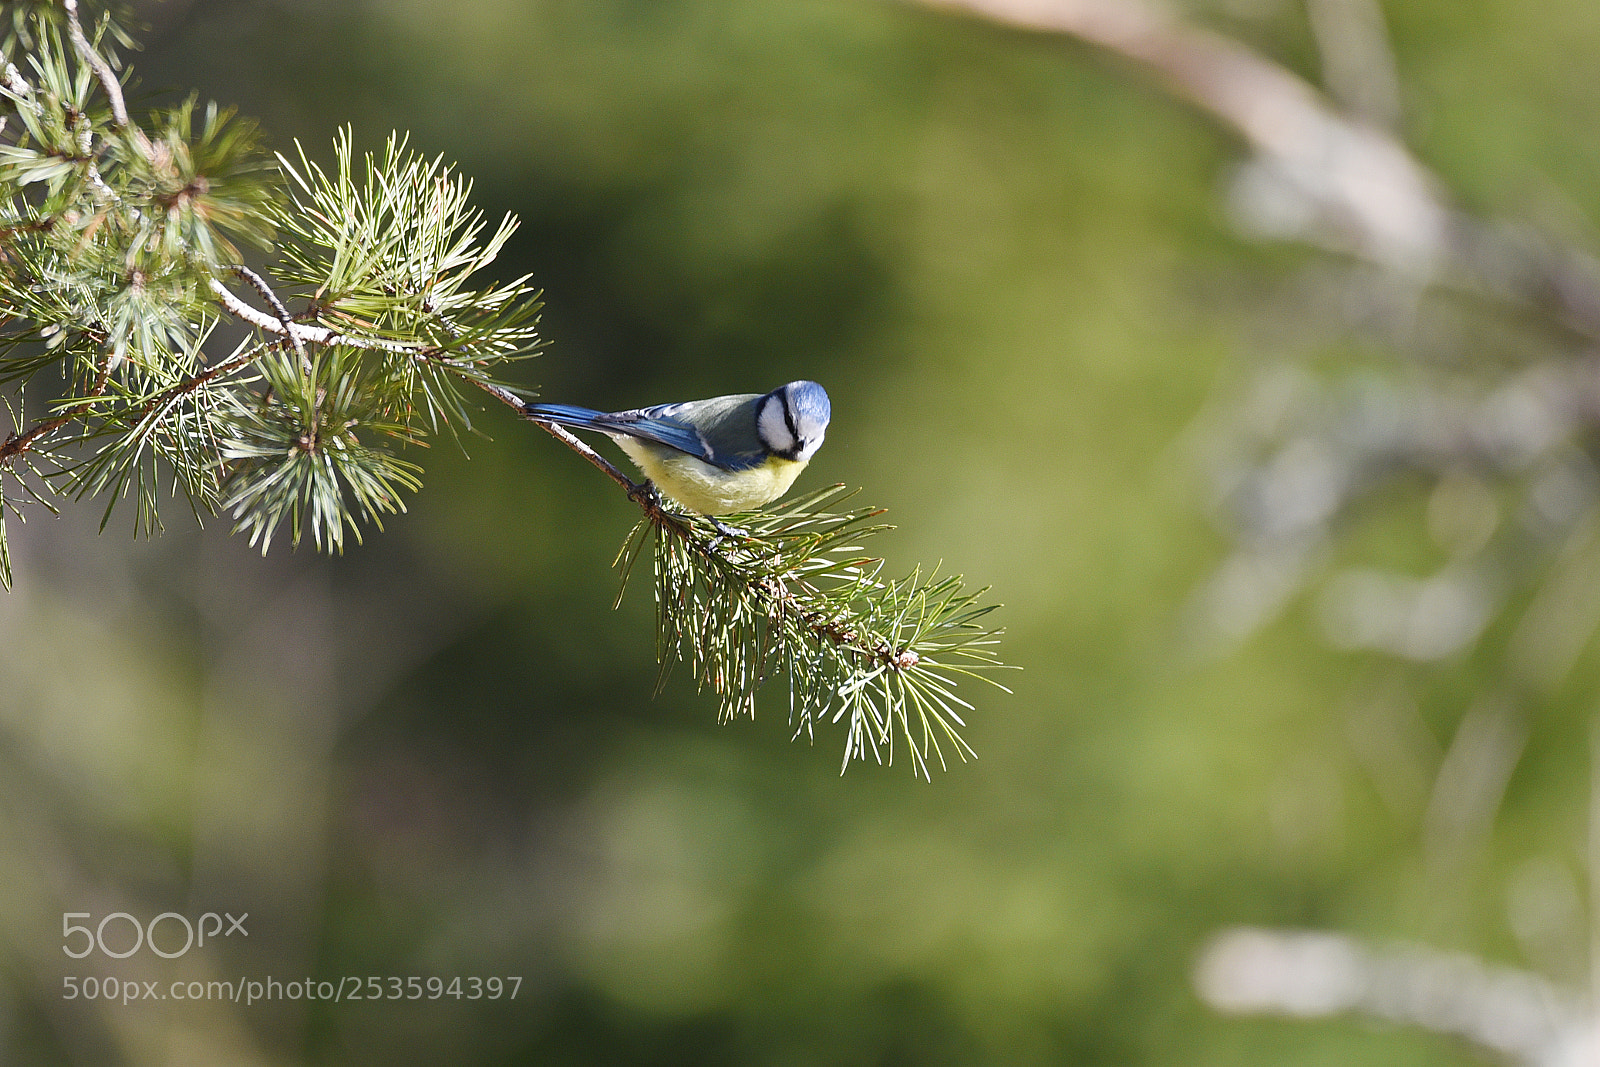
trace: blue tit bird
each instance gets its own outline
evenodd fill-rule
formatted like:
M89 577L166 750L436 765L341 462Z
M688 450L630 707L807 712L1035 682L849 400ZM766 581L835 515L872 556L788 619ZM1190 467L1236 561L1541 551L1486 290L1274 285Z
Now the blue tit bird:
M756 509L784 495L821 445L832 413L824 387L812 381L795 381L763 394L740 394L605 413L571 405L528 403L524 410L529 417L575 429L598 431L609 435L662 493L693 511L710 516Z

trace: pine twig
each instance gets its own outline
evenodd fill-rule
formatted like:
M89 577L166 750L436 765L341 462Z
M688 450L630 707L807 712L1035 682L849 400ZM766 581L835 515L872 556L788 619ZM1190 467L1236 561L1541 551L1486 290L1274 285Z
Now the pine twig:
M208 280L208 286L225 310L235 317L262 331L290 339L298 353L303 352L302 345L309 344L321 346L340 345L370 351L385 352L427 358L440 351L436 346L352 335L321 326L295 321L280 304L275 309L283 314L268 315L248 305L215 277ZM271 295L269 302L277 303L277 298ZM244 271L243 267L235 267L235 271ZM272 290L264 289L264 297Z
M0 469L7 467L14 458L30 451L36 441L40 440L85 414L94 404L91 398L69 408L60 414L41 422L21 433L9 432L0 446ZM91 394L96 396L103 391L109 378L111 363L110 359L102 359L99 373Z
M70 37L79 56L93 71L107 97L111 107L115 126L124 130L136 130L130 120L120 82L110 65L92 46L83 31L79 15L77 0L63 0L63 7L66 13Z
M532 416L525 416L586 460L621 487L630 499L634 501L654 524L678 524L678 517L663 507L657 498L650 491L649 483L636 483L587 444L560 425ZM522 401L509 391L485 385L484 388L503 401L521 410L524 406Z
M114 127L131 135L142 154L149 156L154 148L146 132L139 126L131 122L120 80L106 59L95 50L83 31L78 10L78 0L62 0L67 17L69 33L76 52L91 69L105 94L112 110Z
M230 270L251 285L271 307L281 330L281 334L286 337L292 346L304 370L309 377L313 372L313 366L299 334L294 328L294 322L286 308L273 290L259 274L242 264L231 265Z

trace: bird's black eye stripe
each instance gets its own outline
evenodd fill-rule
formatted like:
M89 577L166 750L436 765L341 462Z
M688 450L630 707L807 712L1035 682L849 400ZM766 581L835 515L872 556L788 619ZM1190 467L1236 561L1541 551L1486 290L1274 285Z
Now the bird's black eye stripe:
M798 431L790 401L790 397L787 391L779 395L786 426L794 443L792 452L797 452L801 446L801 438Z

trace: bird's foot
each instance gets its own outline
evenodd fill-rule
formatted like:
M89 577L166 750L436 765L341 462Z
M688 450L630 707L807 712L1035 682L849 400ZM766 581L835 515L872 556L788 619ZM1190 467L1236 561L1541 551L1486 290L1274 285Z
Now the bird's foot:
M637 504L654 509L660 509L663 505L662 497L658 489L649 478L641 482L632 484L627 493L628 498Z
M742 540L750 536L748 531L742 528L730 526L713 516L706 516L719 535L718 539Z

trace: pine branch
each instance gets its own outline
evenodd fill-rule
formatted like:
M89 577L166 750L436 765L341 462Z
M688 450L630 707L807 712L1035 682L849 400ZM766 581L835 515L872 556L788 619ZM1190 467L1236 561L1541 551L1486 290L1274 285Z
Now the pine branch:
M52 367L67 384L44 417L22 430L21 404L7 400L16 427L0 443L0 582L11 583L4 517L61 495L106 497L105 525L120 499L134 497L137 530L159 530L159 486L170 477L198 516L222 510L265 552L280 529L332 552L403 506L403 494L420 487L420 468L393 451L439 432L472 429L469 385L524 415L524 397L495 372L538 351L539 294L522 279L481 281L518 224L510 215L492 227L470 202L471 184L437 158L423 159L394 134L379 153L357 154L349 129L335 137L333 166L320 166L297 144L294 155L264 155L253 124L192 98L143 122L130 115L114 61L97 46L126 36L107 18L85 33L76 0L32 9L25 23L29 76L0 56L0 383L26 383ZM969 755L955 683L999 667L978 597L936 573L885 581L882 561L862 554L856 541L880 530L874 510L828 511L843 499L837 486L769 513L737 516L745 535L675 508L562 427L537 424L617 484L643 515L618 558L626 575L648 539L654 546L658 655L664 671L679 661L720 698L722 719L753 713L756 690L775 675L787 676L797 737L823 719L847 724L846 758L888 759L904 743L917 773ZM231 354L207 354L216 325L229 319L246 330ZM235 240L271 251L265 267L244 266Z
M986 590L964 594L960 578L913 573L901 580L884 580L883 560L863 554L858 541L890 528L873 522L881 510L830 511L851 495L834 485L770 513L733 516L746 536L728 538L699 516L645 517L654 537L659 656L665 668L674 661L688 664L697 684L719 695L722 719L754 713L756 691L772 676L788 677L791 719L797 735L813 736L817 721L847 722L843 769L853 757L892 761L897 737L907 746L914 772L928 778L932 761L946 767L945 746L964 762L973 752L958 732L971 705L954 693L959 676L1006 688L985 673L1002 667L992 650L1001 632L980 623L995 606L976 603ZM648 530L636 529L618 560L629 570Z

